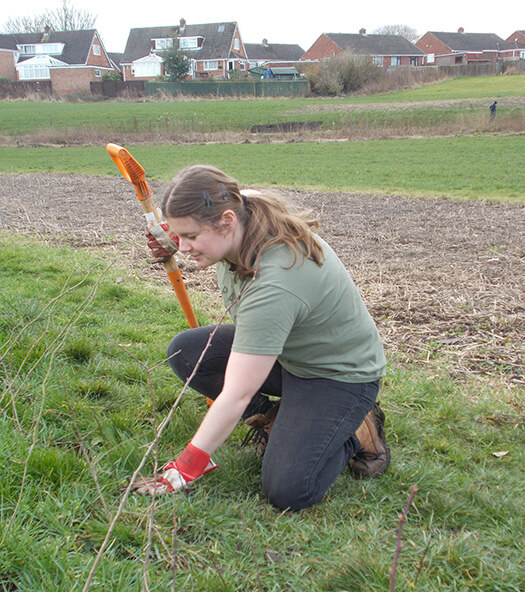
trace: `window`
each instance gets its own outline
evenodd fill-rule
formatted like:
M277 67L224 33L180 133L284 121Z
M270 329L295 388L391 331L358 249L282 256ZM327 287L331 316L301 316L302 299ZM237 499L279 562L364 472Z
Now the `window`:
M48 79L50 79L50 71L48 67L41 65L29 65L18 69L20 80Z
M171 38L160 38L158 39L153 39L154 49L155 50L162 50L171 49L173 46L173 39Z
M93 47L93 54L97 56L100 56L101 54L101 49L100 45L94 44Z
M431 53L427 54L427 63L435 63L435 55L434 53Z
M401 65L401 57L397 56L392 56L391 59L391 66L397 66Z
M457 64L461 64L463 61L463 55L458 55L460 56L455 56L455 63Z
M416 57L410 57L409 60L409 64L412 66L417 66L418 64L418 58Z
M374 65L379 66L383 66L383 56L373 56L372 60Z
M25 44L17 45L17 49L24 55L59 55L63 52L64 44L62 43L43 43L41 44Z
M161 75L161 63L144 63L142 64L136 63L133 69L133 73L135 77L155 77Z
M36 54L36 46L34 45L21 45L17 47L22 54Z
M202 37L179 37L179 49L187 49L189 50L194 49L198 49L202 44Z
M221 33L223 33L225 30L225 25L223 24L219 24L218 28L218 32Z
M204 61L203 64L203 69L207 71L213 70L217 70L218 68L218 61L216 60L212 60L208 61Z
M95 77L101 77L101 71L99 69L95 69L94 71Z
M238 38L235 38L234 41L233 46L234 44L234 50L238 51L240 48L240 42Z

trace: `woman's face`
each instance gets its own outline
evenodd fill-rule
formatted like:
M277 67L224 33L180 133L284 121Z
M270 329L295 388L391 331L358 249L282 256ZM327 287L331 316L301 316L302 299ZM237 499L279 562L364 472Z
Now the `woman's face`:
M234 229L228 222L224 223L221 219L219 229L197 221L191 216L184 216L180 217L168 217L167 221L170 229L179 239L179 252L188 255L201 269L214 264L223 259L235 262L237 245Z

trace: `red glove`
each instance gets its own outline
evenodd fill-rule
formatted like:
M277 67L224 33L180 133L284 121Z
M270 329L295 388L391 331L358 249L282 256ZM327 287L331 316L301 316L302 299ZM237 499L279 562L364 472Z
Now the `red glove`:
M214 463L206 452L196 447L190 443L177 459L164 466L162 474L154 478L148 478L139 480L134 484L134 488L137 493L145 495L156 495L179 491L188 487L191 483L218 466Z
M163 222L152 226L146 236L148 240L148 246L151 250L155 258L155 262L163 261L167 261L172 255L178 251L179 241L178 237L169 231L168 223Z

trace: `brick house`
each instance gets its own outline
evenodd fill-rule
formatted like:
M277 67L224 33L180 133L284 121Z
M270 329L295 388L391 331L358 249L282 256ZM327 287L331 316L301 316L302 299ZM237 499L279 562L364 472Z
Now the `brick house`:
M506 48L508 44L496 34L490 33L465 33L461 26L456 33L427 31L415 44L426 54L426 63L430 65L452 65L478 63L494 63L498 61L500 51Z
M504 49L500 53L503 59L525 60L525 31L519 29L509 36L506 40Z
M256 67L270 68L291 67L298 63L304 54L304 50L299 45L293 44L270 44L267 39L263 39L261 44L256 44L246 43L244 44L249 63L249 68L258 68Z
M48 30L43 33L4 34L0 35L0 77L5 77L12 81L35 81L50 80L54 94L65 94L90 91L90 82L102 79L103 74L115 70L107 54L99 34L94 28L89 30L69 31L59 32Z
M165 75L162 53L172 49L179 49L191 60L191 66L188 78L210 78L215 77L228 78L233 71L248 71L248 63L245 48L236 22L188 25L183 18L178 26L171 26L140 28L131 29L121 61L123 80L153 80L159 76Z
M404 37L397 35L367 34L365 29L360 29L359 34L323 33L306 52L302 57L301 61L325 61L345 51L351 51L354 55L363 56L371 56L374 62L379 66L387 67L394 66L419 66L423 64L424 52Z

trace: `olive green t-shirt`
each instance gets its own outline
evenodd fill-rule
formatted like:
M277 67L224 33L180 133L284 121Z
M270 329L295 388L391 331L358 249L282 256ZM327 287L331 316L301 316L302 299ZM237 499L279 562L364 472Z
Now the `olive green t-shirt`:
M275 354L283 367L293 375L303 378L325 378L352 383L375 381L384 375L386 363L382 342L377 329L346 269L328 244L320 239L324 256L322 267L299 254L295 263L292 251L283 244L274 245L263 252L256 278L229 312L236 327L232 351L253 354ZM219 285L225 305L230 306L249 283L251 278L239 280L228 262L218 262L216 266Z

